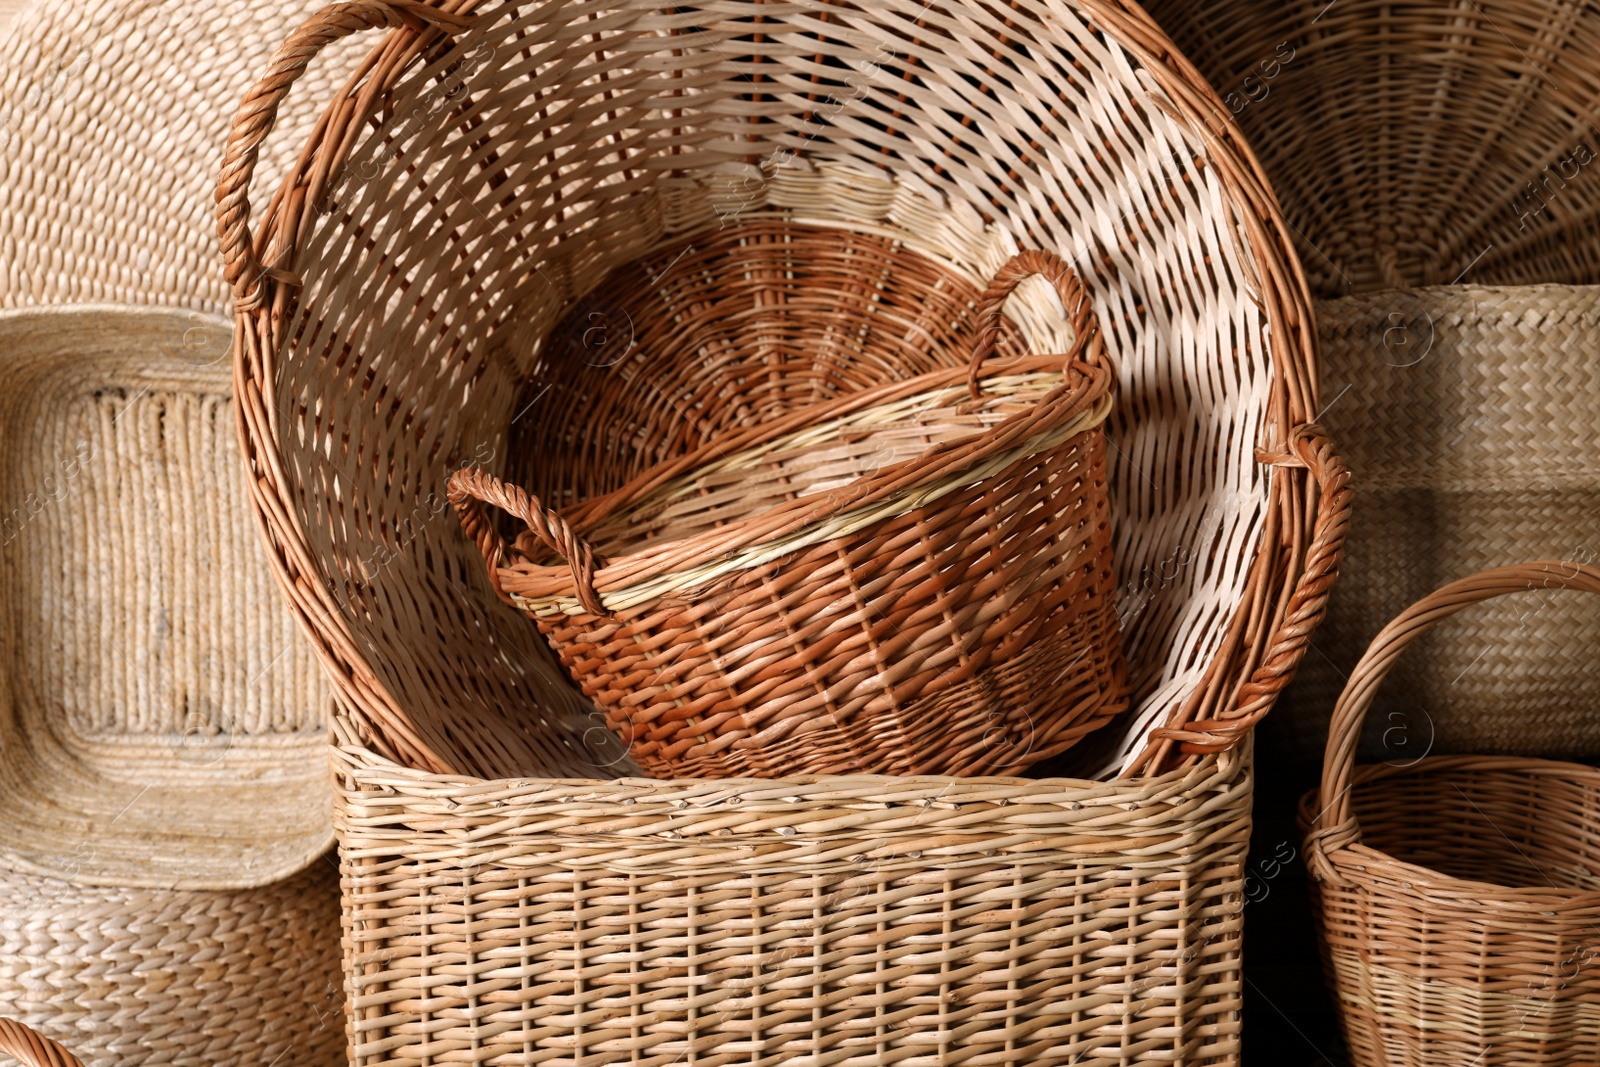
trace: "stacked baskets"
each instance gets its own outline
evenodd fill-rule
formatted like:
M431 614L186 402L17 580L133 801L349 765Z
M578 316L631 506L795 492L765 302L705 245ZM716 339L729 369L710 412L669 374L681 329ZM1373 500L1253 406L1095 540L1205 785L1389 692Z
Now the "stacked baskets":
M976 1056L993 1063L1238 1062L1239 925L1250 794L1247 734L1289 678L1322 611L1349 513L1344 469L1317 428L1306 299L1273 205L1216 101L1139 12L1116 3L1021 3L999 10L922 4L501 4L459 2L337 4L292 35L240 109L218 188L219 233L238 304L236 372L253 499L288 598L333 678L352 1062L371 1065L522 1057L548 1063L935 1063ZM671 781L641 778L527 621L502 602L443 496L447 478L469 465L525 481L562 509L735 432L966 361L962 327L869 310L906 276L877 271L867 239L938 267L923 291L975 290L1023 247L1056 249L1078 271L1118 375L1105 431L1110 532L1133 710L1096 760L1120 780L849 776ZM620 341L717 317L690 297L720 231L777 267L810 227L863 256L800 287L791 266L743 272L749 314L696 332L702 358L672 363ZM321 46L368 26L391 30L338 94L251 234L250 182L279 105ZM542 546L483 538L498 583L554 548L579 609L605 608L604 566L550 512L507 494ZM1017 291L1028 351L1066 353L1080 334L1040 281ZM655 301L674 315L640 324L614 311Z
M1152 11L1220 85L1280 191L1319 304L1329 424L1346 442L1366 495L1361 528L1348 545L1349 576L1302 680L1286 697L1287 744L1302 757L1327 734L1321 794L1304 808L1328 972L1357 1064L1574 1064L1595 1062L1600 991L1593 979L1595 772L1577 764L1518 758L1533 755L1591 760L1600 754L1594 709L1600 686L1590 652L1600 631L1600 601L1548 592L1564 585L1593 591L1600 473L1594 462L1600 395L1592 386L1600 310L1594 112L1600 90L1593 61L1600 23L1592 6L1559 0L1542 3L1179 4L1157 0ZM1377 689L1402 647L1419 646L1382 694ZM1433 625L1468 605L1506 594L1434 631ZM1351 768L1358 749L1392 762ZM1549 563L1497 568L1507 560L1543 557ZM1486 754L1415 759L1423 750ZM1380 743L1389 734L1406 739L1406 751Z
M244 504L228 363L230 323L213 313L225 305L203 232L213 146L227 128L218 96L238 91L265 50L249 33L304 14L270 3L181 4L65 0L41 5L12 26L0 72L0 356L6 383L0 414L0 556L7 592L0 634L7 661L0 713L0 1011L71 1047L94 1067L127 1064L339 1063L342 1045L336 878L329 856L332 799L326 768L327 685L279 599ZM74 1062L40 1051L40 1063Z

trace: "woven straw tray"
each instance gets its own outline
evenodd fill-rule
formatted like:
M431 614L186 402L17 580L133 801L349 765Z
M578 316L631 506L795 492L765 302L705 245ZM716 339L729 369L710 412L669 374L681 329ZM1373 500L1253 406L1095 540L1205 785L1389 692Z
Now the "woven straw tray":
M321 721L329 700L313 656L296 633L265 566L245 503L230 403L228 324L193 311L80 307L0 312L0 561L8 593L0 617L0 749L0 863L20 872L67 877L84 884L182 888L237 888L287 877L329 846L331 798Z

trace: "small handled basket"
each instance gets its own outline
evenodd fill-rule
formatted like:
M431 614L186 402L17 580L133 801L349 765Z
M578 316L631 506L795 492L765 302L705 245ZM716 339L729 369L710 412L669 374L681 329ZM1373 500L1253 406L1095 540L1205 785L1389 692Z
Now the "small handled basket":
M1127 681L1118 634L1102 424L1111 409L1113 374L1096 319L1076 274L1054 254L1034 251L1010 259L982 296L972 364L873 388L714 438L687 456L658 465L624 487L562 515L473 467L451 475L450 498L488 563L496 592L533 617L641 766L662 777L773 776L804 773L1011 774L1063 750L1127 706ZM1074 327L1068 355L1024 358L986 372L1008 295L1036 272L1052 279ZM522 519L528 530L508 547L485 512L489 502Z
M1492 569L1455 582L1413 605L1380 632L1351 674L1334 712L1320 792L1307 795L1301 806L1325 960L1354 1062L1361 1067L1388 1065L1580 1065L1600 1060L1600 770L1570 763L1496 756L1439 756L1403 764L1352 766L1364 716L1378 687L1404 649L1441 620L1472 604L1506 594L1567 588L1600 594L1600 570L1572 563L1545 561Z
M25 1067L83 1067L82 1061L58 1043L38 1033L22 1023L6 1018L0 1018L0 1052L10 1056Z

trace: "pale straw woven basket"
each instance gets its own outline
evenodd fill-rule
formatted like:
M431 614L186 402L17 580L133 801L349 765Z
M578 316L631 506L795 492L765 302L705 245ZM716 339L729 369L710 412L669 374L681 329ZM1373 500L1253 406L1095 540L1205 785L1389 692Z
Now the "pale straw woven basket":
M1439 1064L1473 1064L1488 1067L1573 1067L1600 1062L1600 780L1600 771L1585 765L1502 756L1448 756L1354 767L1356 744L1375 692L1407 647L1443 618L1493 597L1515 594L1531 614L1571 589L1600 594L1600 569L1555 560L1496 568L1453 582L1409 607L1378 635L1352 673L1333 716L1320 791L1307 795L1300 807L1326 964L1356 1067L1421 1067Z
M0 50L0 307L21 308L0 315L4 344L3 558L9 593L0 626L9 663L0 715L0 788L7 810L0 838L0 1007L86 1056L91 1064L332 1064L342 1060L335 878L321 856L332 838L324 729L328 690L280 604L243 506L227 354L230 325L208 314L86 303L112 299L210 310L227 306L206 230L216 148L232 112L220 98L241 92L275 39L309 10L305 3L45 0L19 15ZM312 117L305 109L285 115L293 127ZM321 76L339 77L335 55Z
M804 8L720 1L663 11L647 4L496 5L472 23L412 4L342 4L294 34L242 106L219 184L219 229L239 303L236 367L254 498L286 591L337 685L346 940L356 1064L528 1058L540 1062L929 1064L967 1056L998 1064L1237 1063L1238 933L1249 809L1247 733L1291 675L1331 585L1350 505L1342 465L1310 420L1317 407L1305 297L1273 205L1215 100L1138 11L1111 3L948 8L912 3ZM1101 763L1125 780L857 778L670 782L638 778L557 670L530 622L496 599L443 494L448 474L469 463L502 472L525 386L550 331L610 272L738 216L885 235L977 287L1021 246L1054 248L1078 263L1121 377L1107 432L1116 558L1136 712ZM391 28L359 78L339 93L252 237L248 189L276 105L323 44L374 24ZM1037 351L1065 351L1060 311Z
M1332 402L1323 417L1361 478L1361 520L1348 538L1340 590L1295 682L1267 731L1278 750L1309 761L1320 754L1330 712L1350 670L1383 623L1449 580L1492 567L1512 552L1591 563L1600 557L1600 287L1548 286L1391 289L1320 304L1324 388ZM1600 599L1565 596L1532 615L1514 600L1488 604L1426 634L1418 650L1375 699L1362 750L1368 758L1407 759L1431 750L1574 758L1600 757L1600 681L1590 652L1600 640Z

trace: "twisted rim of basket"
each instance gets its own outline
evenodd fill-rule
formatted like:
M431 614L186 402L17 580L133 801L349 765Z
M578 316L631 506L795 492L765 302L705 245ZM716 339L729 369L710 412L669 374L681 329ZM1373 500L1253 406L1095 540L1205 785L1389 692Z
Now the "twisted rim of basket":
M610 614L662 597L682 593L909 512L1101 425L1111 412L1114 371L1093 308L1077 274L1054 253L1032 250L1017 254L998 271L978 302L979 330L968 367L933 372L840 397L709 441L689 454L657 464L617 490L559 514L532 496L476 468L459 469L449 480L448 493L465 530L490 564L491 580L499 596L537 614ZM1014 413L994 427L931 446L916 456L877 468L836 489L801 496L711 531L643 545L612 560L601 560L581 532L646 502L684 479L766 453L796 436L921 399L948 399L963 380L970 400L981 400L982 367L993 354L1006 300L1022 281L1036 274L1051 280L1071 319L1073 342L1067 354L1025 357L1004 364L1004 384L1059 380L1026 411ZM535 538L565 561L563 566L545 566L504 542L482 505L494 504L522 519Z
M372 742L434 772L451 770L368 664L336 597L323 581L297 522L273 401L282 314L299 280L293 269L298 242L310 232L309 215L342 173L360 127L382 108L384 91L427 50L471 25L479 0L443 0L435 6L410 0L358 0L329 6L290 36L275 54L266 73L244 96L225 151L217 192L219 237L241 327L236 333L235 362L239 424L251 489L273 565L297 609L298 621L327 667L343 700L382 731ZM1224 233L1240 248L1249 288L1271 335L1271 388L1263 415L1257 456L1280 470L1269 481L1266 523L1246 577L1246 589L1203 680L1173 710L1121 773L1133 777L1239 744L1291 678L1323 611L1333 571L1311 572L1317 553L1336 555L1349 515L1323 516L1329 485L1346 476L1314 419L1319 410L1315 336L1307 282L1288 226L1264 173L1223 100L1145 12L1130 0L1072 0L1138 66L1152 105L1198 141L1197 163L1212 170L1227 193L1221 200ZM270 132L278 105L319 49L349 33L380 27L392 28L322 117L251 235L248 190L260 144ZM1313 452L1327 460L1320 469L1306 459Z
M1579 764L1525 757L1486 755L1450 755L1427 757L1403 766L1381 764L1357 766L1354 762L1365 719L1379 688L1406 649L1442 621L1473 605L1505 595L1548 589L1563 589L1600 594L1600 569L1571 561L1547 559L1492 568L1449 583L1410 606L1381 630L1351 672L1332 713L1319 788L1302 798L1299 814L1306 834L1307 864L1315 880L1337 885L1350 884L1353 873L1368 879L1386 871L1409 883L1429 885L1431 892L1458 893L1465 899L1492 896L1500 903L1542 908L1555 901L1600 908L1600 891L1511 886L1454 877L1364 845L1351 794L1356 785L1383 779L1453 770L1529 772L1594 779L1600 785L1600 770Z
M12 1056L27 1067L84 1067L81 1060L57 1042L40 1034L23 1023L7 1018L0 1017L0 1051Z

